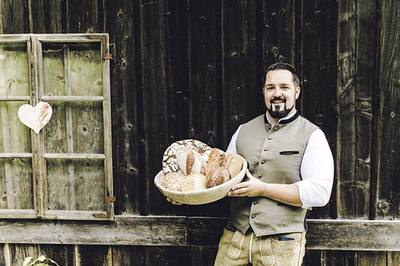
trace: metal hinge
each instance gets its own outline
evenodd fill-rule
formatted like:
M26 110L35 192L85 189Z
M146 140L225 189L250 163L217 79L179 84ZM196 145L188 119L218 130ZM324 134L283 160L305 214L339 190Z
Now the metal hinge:
M107 49L106 44L106 36L104 35L98 36L100 35L91 35L90 38L93 39L100 39L102 43L103 57L104 60L109 60L113 59L112 56L112 54L108 53L106 53Z
M115 202L116 200L117 199L113 196L111 197L107 197L107 207L106 214L94 214L94 217L97 218L110 218L111 216L111 202Z

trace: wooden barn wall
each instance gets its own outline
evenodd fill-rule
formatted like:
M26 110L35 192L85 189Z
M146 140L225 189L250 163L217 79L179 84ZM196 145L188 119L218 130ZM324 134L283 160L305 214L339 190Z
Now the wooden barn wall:
M400 186L398 177L400 158L398 150L400 139L400 5L398 1L380 0L329 1L325 0L270 0L266 1L248 0L83 0L0 0L0 34L38 33L109 33L113 58L111 64L112 121L115 206L116 215L145 217L155 215L171 217L226 217L229 212L228 198L205 206L174 206L166 202L153 184L153 178L160 169L163 151L174 141L187 138L194 138L223 149L227 147L231 136L240 124L264 111L261 91L265 66L277 61L293 63L300 73L303 86L299 106L303 115L321 127L325 132L335 157L336 165L336 180L331 201L326 207L314 209L310 218L320 219L375 220L393 221L399 219ZM0 249L0 265L21 265L24 257L45 254L63 265L211 265L216 252L216 246L109 245L62 244L8 243L4 241ZM306 253L305 265L399 265L400 253L395 251L322 250L310 249Z

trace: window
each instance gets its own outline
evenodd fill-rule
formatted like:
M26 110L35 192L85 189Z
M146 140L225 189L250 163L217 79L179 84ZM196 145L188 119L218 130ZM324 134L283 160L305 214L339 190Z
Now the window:
M0 121L2 126L0 130L0 218L90 219L113 219L113 202L111 147L111 127L109 51L107 34L38 34L26 35L0 35ZM18 109L24 104L35 106L40 102L47 102L52 108L52 116L49 122L42 128L38 134L23 124L18 117Z

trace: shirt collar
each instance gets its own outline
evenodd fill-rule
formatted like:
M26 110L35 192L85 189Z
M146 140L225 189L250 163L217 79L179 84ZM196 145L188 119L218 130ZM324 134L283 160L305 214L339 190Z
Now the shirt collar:
M279 118L278 124L287 124L293 121L299 116L299 112L296 110L297 111L292 114L288 115L287 116L280 119ZM269 118L266 111L265 115L264 120L265 118L265 123L271 125L272 128L273 126L273 125L269 119Z

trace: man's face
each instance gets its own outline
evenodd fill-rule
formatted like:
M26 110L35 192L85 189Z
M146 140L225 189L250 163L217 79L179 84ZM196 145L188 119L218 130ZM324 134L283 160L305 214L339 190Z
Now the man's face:
M267 109L271 117L277 119L282 118L286 116L295 110L295 103L300 94L300 87L295 88L293 81L293 77L291 72L287 70L272 70L267 73L265 85L263 89L264 98Z

